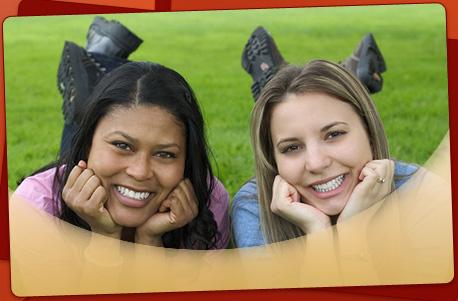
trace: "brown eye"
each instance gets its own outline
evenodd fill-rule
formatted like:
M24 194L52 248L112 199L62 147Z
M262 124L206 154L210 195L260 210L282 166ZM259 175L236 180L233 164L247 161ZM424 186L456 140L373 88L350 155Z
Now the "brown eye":
M124 142L120 141L116 141L111 144L118 148L124 150L132 150L131 146L128 144Z
M282 149L281 153L286 153L294 151L300 148L298 145L290 145Z
M169 152L159 152L154 155L157 157L167 159L171 158L175 158L177 156L173 153Z
M336 138L337 137L342 135L346 133L347 132L341 131L333 131L329 133L328 133L326 137L328 139Z

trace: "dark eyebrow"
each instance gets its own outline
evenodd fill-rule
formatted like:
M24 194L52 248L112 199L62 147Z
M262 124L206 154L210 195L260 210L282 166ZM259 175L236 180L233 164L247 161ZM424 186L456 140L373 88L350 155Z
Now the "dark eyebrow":
M156 146L160 149L165 149L173 147L178 147L176 148L181 149L181 146L179 144L175 143L171 143L167 144L159 144Z
M128 140L132 142L138 142L138 139L137 139L133 137L132 137L126 133L121 131L116 131L109 134L111 135L109 136L114 135L120 135L127 139Z
M276 146L279 147L279 145L286 142L290 142L297 141L298 139L294 137L290 137L292 138L286 138L279 141Z
M113 132L109 135L120 135L122 136L131 142L135 142L135 143L139 142L139 139L132 137L126 133L121 131L116 131L114 132ZM175 143L167 143L165 144L159 144L155 146L159 148L160 149L165 149L173 147L178 147L176 148L181 149L181 147L179 144Z

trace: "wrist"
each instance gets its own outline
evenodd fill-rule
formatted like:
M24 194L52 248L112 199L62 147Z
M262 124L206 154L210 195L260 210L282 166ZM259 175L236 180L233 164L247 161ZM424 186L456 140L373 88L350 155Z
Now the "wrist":
M116 266L122 264L121 249L121 241L117 239L112 239L104 235L100 235L96 233L92 233L91 238L87 247L84 251L84 256L88 262L95 263L101 266Z
M113 231L111 232L96 228L91 228L92 230L92 232L105 236L116 239L121 239L122 233L122 229L120 226L120 229L116 231Z
M331 223L330 219L327 221L315 221L315 222L311 224L301 225L300 227L302 231L306 234L310 234L332 226Z
M163 247L162 236L163 235L148 235L144 234L139 231L136 231L135 236L135 243L146 245L150 246Z

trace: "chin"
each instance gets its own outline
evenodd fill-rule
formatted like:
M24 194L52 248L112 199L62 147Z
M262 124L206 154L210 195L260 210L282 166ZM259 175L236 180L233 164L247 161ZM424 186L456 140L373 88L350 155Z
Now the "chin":
M145 222L142 217L132 216L128 216L125 215L121 216L112 216L113 221L117 224L124 227L130 227L135 228L140 226Z
M340 214L343 210L345 206L337 206L339 207L323 208L317 208L325 214L329 216L334 216Z
M126 221L122 220L120 221L115 221L115 223L123 227L132 228L136 228L140 226L140 224L138 222L134 221Z

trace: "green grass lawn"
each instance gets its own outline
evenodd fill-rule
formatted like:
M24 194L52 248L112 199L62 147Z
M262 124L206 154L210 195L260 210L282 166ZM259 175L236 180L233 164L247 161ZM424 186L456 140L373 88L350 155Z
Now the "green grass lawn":
M373 97L385 126L392 155L402 160L423 164L434 151L446 133L449 124L448 105L445 10L441 5L410 5L264 10L251 10L105 15L106 19L117 19L145 41L129 58L133 60L146 60L158 62L178 71L188 80L197 95L206 119L208 137L215 159L216 173L232 197L245 180L254 175L252 151L249 136L249 120L253 102L250 89L251 78L241 67L241 52L251 33L258 25L262 25L270 31L285 59L290 63L303 64L311 59L322 58L337 62L346 58L365 34L372 31L385 58L388 70L384 75L384 89ZM94 16L88 15L74 16L28 17L7 19L4 25L4 50L5 64L8 184L11 189L15 189L17 180L55 159L58 152L63 121L61 110L62 101L56 85L56 73L64 41L70 40L84 47L86 34Z

